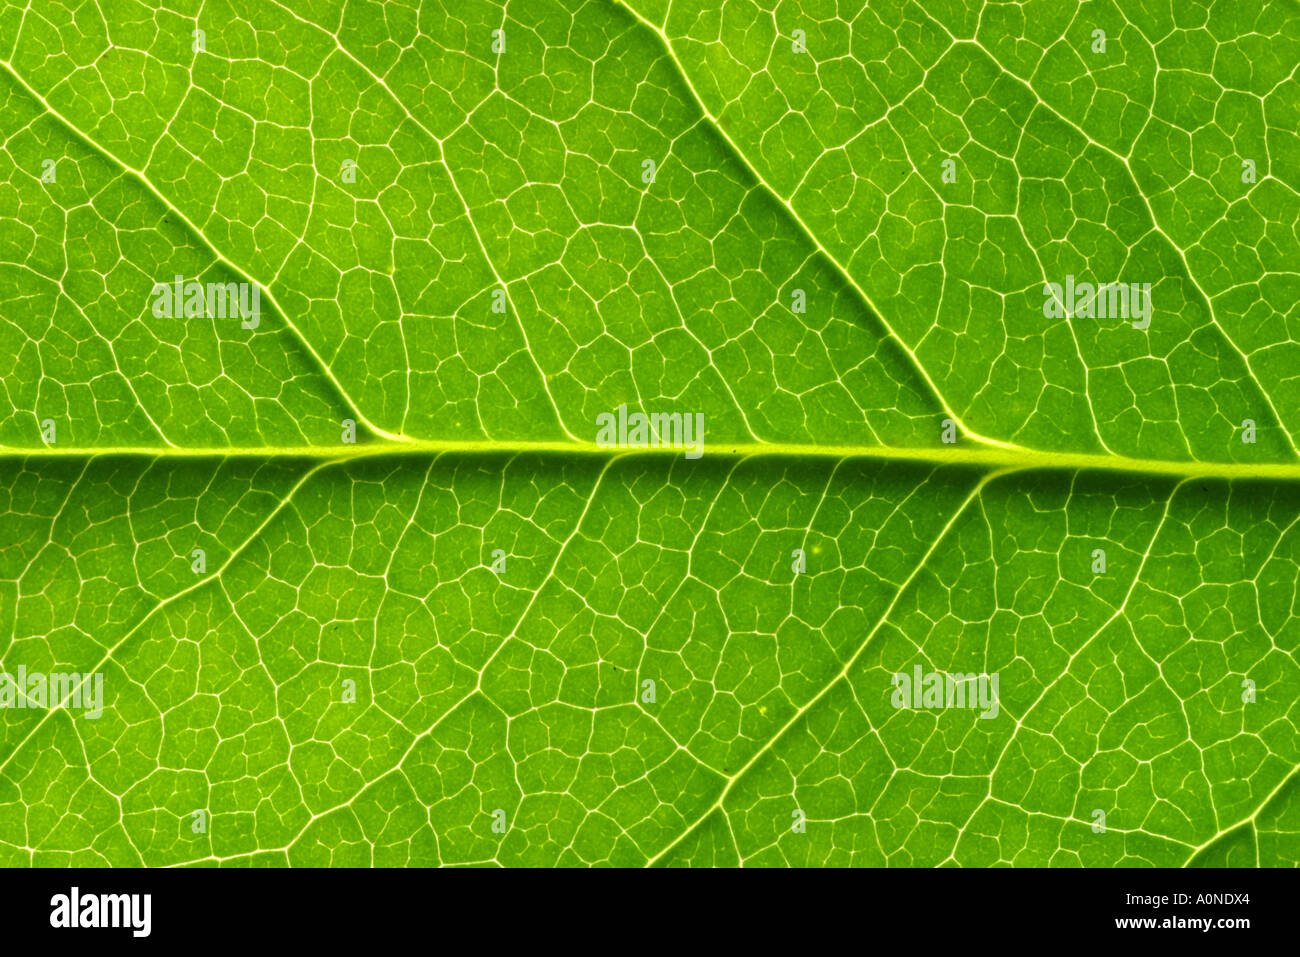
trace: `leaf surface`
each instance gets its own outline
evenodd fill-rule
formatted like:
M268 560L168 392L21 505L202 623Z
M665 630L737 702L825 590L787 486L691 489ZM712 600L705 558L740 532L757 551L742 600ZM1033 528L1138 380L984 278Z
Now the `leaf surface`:
M0 660L4 671L103 673L103 715L68 706L0 708L0 860L8 864L541 865L1294 865L1300 862L1298 345L1300 9L1294 1L1203 5L702 2L222 3L173 8L0 6ZM616 408L704 414L706 455L599 448L596 418ZM157 317L151 290L176 278L257 286L261 320ZM1044 312L1044 283L1151 283L1152 323ZM896 674L997 674L997 712L894 707Z

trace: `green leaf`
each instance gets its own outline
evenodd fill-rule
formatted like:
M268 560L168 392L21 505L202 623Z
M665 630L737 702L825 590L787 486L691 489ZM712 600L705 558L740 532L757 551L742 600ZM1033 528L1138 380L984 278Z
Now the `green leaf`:
M101 708L65 690L0 695L0 863L50 865L1286 865L1300 864L1300 335L1300 75L1300 3L1210 5L821 3L424 0L421 4L186 1L169 8L0 6L0 672L103 676ZM703 450L604 448L597 418L618 410L704 416ZM259 316L159 315L157 289L176 279L257 289ZM1150 321L1069 306L1053 316L1043 288L1067 282L1150 284ZM970 675L971 706L928 707L897 688L914 675Z

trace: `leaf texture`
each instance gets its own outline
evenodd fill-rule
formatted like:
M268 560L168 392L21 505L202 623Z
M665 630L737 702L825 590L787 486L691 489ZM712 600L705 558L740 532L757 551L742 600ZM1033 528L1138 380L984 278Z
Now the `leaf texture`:
M0 7L0 671L103 674L102 715L59 700L0 707L0 863L11 865L1295 866L1300 863L1300 377L1300 3L1159 3L570 0L183 2L161 11L132 3ZM596 419L618 408L703 415L705 454L601 447ZM1151 323L1048 311L1043 288L1070 278L1150 285ZM176 278L257 288L260 319L158 316L155 287ZM997 675L997 711L895 706L895 675Z

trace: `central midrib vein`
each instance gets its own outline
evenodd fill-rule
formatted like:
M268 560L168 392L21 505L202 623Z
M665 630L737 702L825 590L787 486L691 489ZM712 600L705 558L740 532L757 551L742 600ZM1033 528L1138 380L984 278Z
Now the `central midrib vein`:
M967 445L931 447L858 446L788 443L716 442L705 446L701 459L782 458L833 460L856 459L941 466L969 466L1006 470L1032 470L1091 471L1167 477L1300 482L1300 461L1263 463L1180 461L1027 449L1006 449ZM351 445L186 448L166 447L0 447L0 460L82 459L92 457L139 457L161 460L248 458L338 461L369 458L444 455L570 455L605 458L634 457L686 457L683 448L604 448L595 443L566 440L542 441L442 440L409 439L400 443L373 442Z

